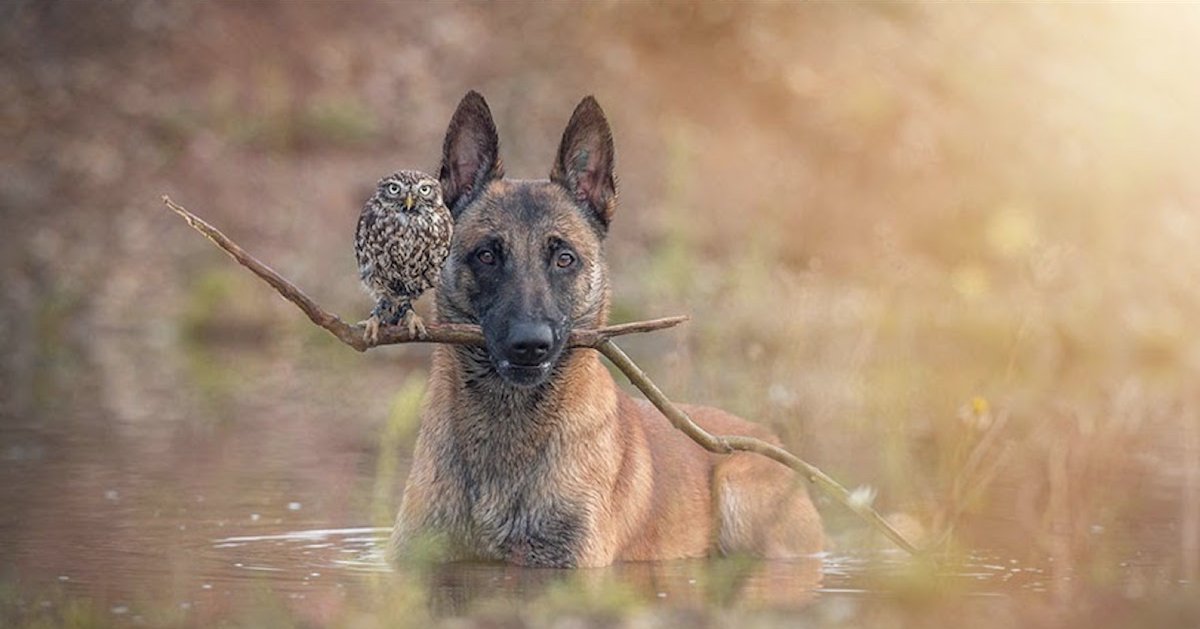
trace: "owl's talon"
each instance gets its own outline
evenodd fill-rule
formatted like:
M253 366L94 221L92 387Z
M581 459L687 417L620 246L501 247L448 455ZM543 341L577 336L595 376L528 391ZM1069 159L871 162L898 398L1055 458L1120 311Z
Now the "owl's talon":
M410 309L404 314L403 323L406 325L411 337L416 338L424 339L428 337L428 333L421 317L415 313L416 312Z
M374 314L366 320L361 323L365 326L363 337L363 340L369 344L374 345L378 343L379 333L381 323L379 318Z

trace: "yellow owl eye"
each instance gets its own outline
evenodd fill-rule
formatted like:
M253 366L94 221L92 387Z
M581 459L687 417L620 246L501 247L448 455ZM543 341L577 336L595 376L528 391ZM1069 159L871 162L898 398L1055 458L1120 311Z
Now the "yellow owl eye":
M429 183L422 183L418 188L418 192L421 196L426 197L430 197L433 191L433 185Z
M399 195L401 190L400 186L395 183L390 183L385 186L385 192L388 196L395 197Z

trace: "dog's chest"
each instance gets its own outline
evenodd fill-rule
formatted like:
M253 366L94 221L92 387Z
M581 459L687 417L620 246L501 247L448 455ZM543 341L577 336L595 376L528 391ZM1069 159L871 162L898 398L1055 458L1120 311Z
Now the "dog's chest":
M464 544L480 557L526 565L553 566L572 566L576 564L586 531L586 509L577 496L572 496L564 479L559 449L544 441L489 433L485 439L477 438L458 451L455 462L464 500L461 527Z

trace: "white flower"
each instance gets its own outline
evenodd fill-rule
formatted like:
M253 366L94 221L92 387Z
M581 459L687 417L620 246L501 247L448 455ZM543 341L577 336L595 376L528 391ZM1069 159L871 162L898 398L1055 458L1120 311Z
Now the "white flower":
M864 485L858 487L851 492L850 491L849 502L852 508L860 510L868 508L872 505L877 495L877 490L873 487Z

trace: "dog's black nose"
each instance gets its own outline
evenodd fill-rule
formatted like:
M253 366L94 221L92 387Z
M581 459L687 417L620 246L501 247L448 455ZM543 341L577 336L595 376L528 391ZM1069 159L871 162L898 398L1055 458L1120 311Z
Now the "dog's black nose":
M507 352L509 361L513 364L519 366L539 366L549 354L553 343L553 333L549 325L542 323L516 323L511 327L508 338L508 345Z

